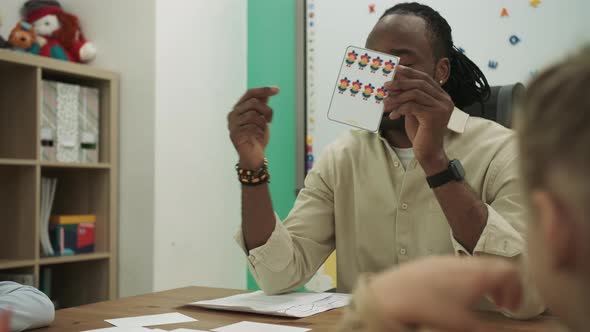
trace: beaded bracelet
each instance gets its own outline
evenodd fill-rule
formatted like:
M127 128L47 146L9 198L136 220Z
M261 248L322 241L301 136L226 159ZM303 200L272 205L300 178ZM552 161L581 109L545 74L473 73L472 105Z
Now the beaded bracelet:
M242 185L251 186L255 186L260 185L266 183L270 183L270 175L268 171L268 161L265 157L264 162L262 167L256 170L246 170L239 167L239 164L236 164L236 168L238 179Z

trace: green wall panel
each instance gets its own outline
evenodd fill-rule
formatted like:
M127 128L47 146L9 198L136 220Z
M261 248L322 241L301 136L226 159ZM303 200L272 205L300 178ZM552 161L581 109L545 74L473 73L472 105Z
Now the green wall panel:
M295 0L248 0L248 87L267 86L277 86L281 89L280 94L271 99L270 104L274 111L274 118L271 127L271 137L267 152L271 176L270 188L275 210L281 218L285 218L292 207L295 197L295 102L296 76L295 47L296 23ZM259 289L249 272L248 275L248 289Z

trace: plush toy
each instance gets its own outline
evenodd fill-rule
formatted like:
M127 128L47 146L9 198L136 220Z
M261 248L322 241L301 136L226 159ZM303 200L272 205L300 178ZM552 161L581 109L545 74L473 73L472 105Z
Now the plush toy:
M26 52L35 54L39 54L39 46L36 41L36 34L34 28L29 24L25 22L18 22L15 27L10 34L8 42L10 47L18 51Z
M75 62L88 62L94 59L96 55L96 49L94 45L86 40L81 30L79 22L77 17L64 11L59 3L55 0L29 0L24 5L21 11L23 18L34 27L37 34L37 41L40 46L39 55Z

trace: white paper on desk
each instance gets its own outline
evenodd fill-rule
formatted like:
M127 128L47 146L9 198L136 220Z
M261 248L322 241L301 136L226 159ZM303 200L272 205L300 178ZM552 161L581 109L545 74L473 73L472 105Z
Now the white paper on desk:
M110 328L105 328L97 329L82 331L83 332L154 332L154 330L152 330L142 327L108 327Z
M183 328L179 328L181 329L177 329L170 331L165 331L168 332L207 332L207 331L191 329Z
M198 320L176 312L173 313L170 313L151 315L132 317L104 320L107 322L118 327L137 327L170 324L190 322L194 322Z
M260 323L244 321L241 322L218 328L211 330L217 332L304 332L309 331L312 329L305 328L295 327L280 325Z
M336 308L346 306L350 301L351 296L347 294L327 293L307 293L299 292L272 296L266 295L261 291L251 293L243 294L212 300L200 301L188 304L194 306L212 309L257 313L270 315L301 318L306 317Z

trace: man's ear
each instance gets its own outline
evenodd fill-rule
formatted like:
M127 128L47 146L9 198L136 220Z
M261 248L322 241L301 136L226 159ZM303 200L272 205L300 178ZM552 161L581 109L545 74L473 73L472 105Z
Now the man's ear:
M565 271L574 269L576 264L576 249L578 245L576 236L577 230L576 224L564 204L554 195L545 191L536 191L532 193L533 206L536 210L536 214L538 218L536 227L540 227L541 245L546 247L548 255L547 259L552 269Z
M445 57L446 58L442 58L437 62L435 70L435 76L436 82L442 84L440 85L444 85L448 80L450 76L451 70L450 61L449 59Z

